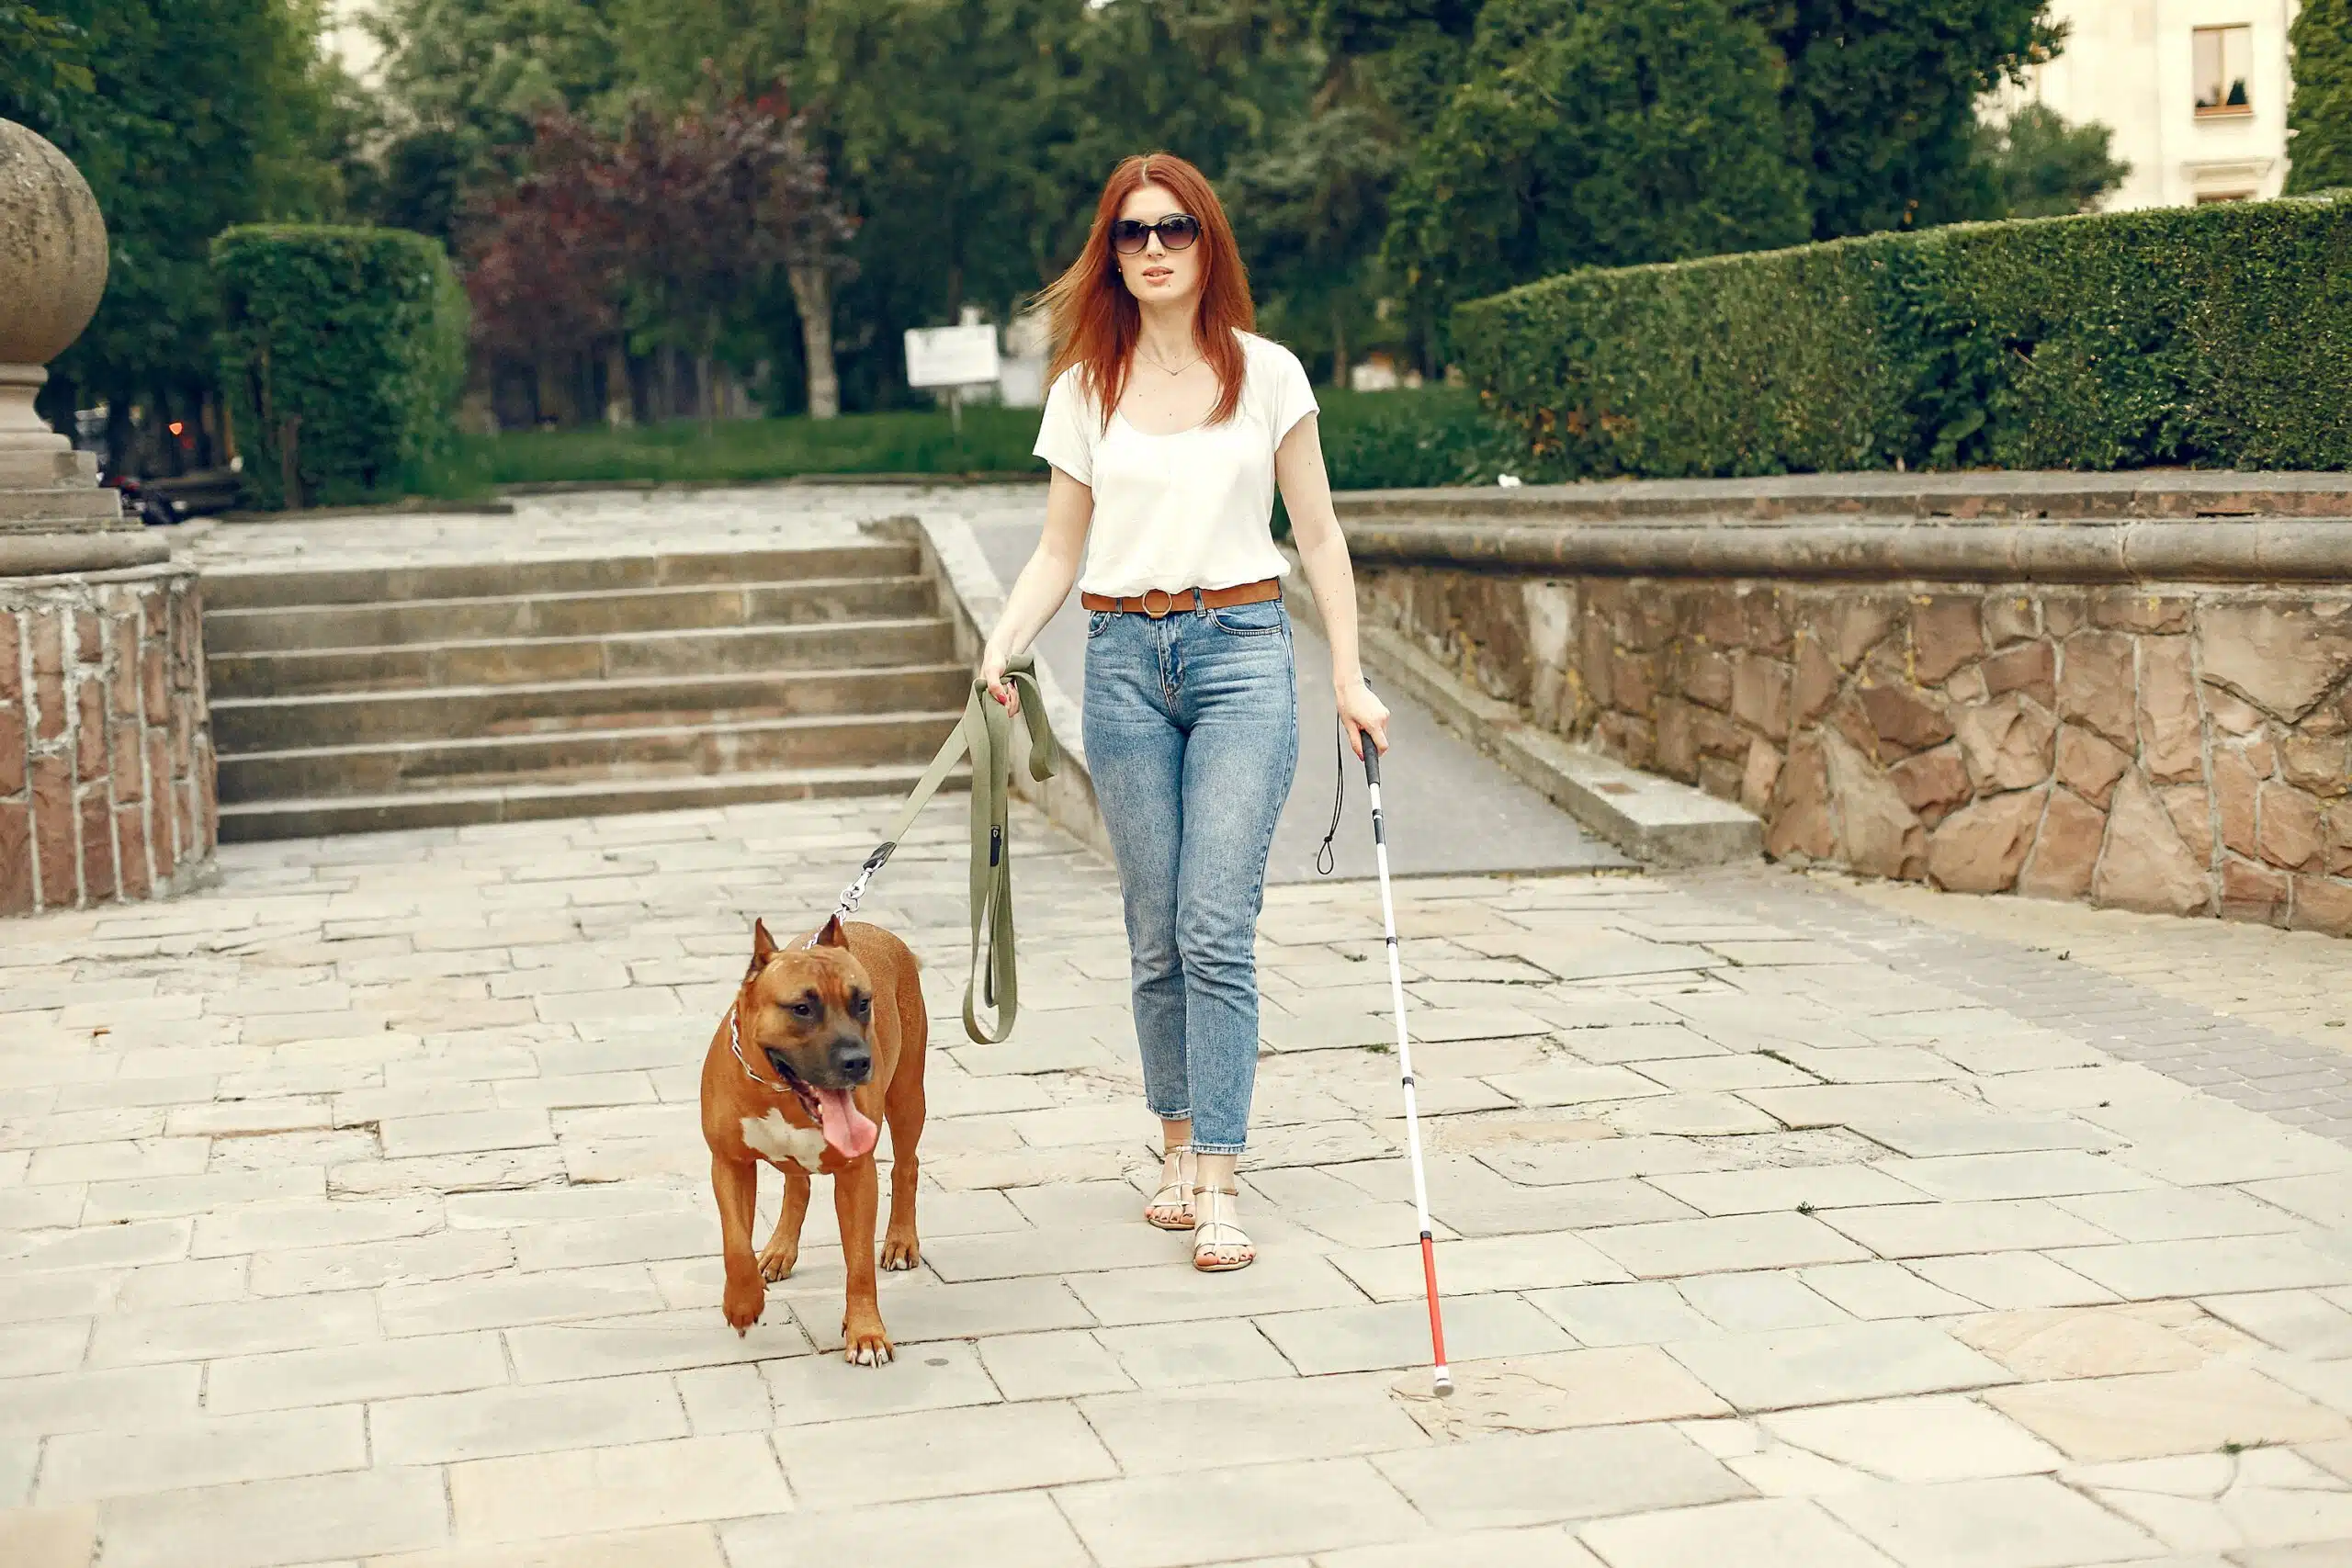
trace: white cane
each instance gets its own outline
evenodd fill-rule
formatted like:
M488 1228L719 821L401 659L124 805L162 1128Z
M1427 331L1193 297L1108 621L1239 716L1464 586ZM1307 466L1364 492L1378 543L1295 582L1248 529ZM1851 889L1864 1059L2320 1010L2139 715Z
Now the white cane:
M1422 1156L1419 1134L1416 1088L1412 1066L1382 810L1377 747L1363 739L1363 758L1366 776L1396 1030L1396 1045L1403 1089L1414 1197L1430 1321L1434 1393L1442 1398L1455 1392L1446 1358Z

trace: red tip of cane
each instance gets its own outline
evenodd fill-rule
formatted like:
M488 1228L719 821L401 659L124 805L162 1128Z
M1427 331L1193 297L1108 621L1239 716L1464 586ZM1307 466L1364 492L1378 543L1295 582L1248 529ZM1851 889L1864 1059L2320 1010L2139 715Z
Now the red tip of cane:
M1442 1393L1450 1389L1451 1380L1445 1371L1447 1360L1434 1263L1432 1237L1424 1232L1420 1241L1433 1352L1433 1362L1438 1371Z

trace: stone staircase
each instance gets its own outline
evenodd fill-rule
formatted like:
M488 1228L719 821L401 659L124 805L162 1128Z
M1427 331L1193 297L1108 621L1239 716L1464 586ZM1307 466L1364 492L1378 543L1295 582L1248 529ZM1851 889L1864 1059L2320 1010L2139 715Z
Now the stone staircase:
M875 541L820 547L317 570L207 571L205 640L224 840L254 840L909 790L960 713L969 678L913 545Z

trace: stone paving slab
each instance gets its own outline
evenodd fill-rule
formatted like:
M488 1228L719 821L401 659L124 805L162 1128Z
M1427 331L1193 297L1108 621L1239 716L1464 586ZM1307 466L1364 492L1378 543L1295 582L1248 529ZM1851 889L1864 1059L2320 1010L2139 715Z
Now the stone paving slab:
M1836 927L1849 946L1858 942L1951 987L1957 995L2072 1035L2124 1062L2139 1063L2270 1117L2352 1143L2352 993L2342 939L2231 923L2192 933L2189 921L2039 901L1932 894L1915 886L1823 876L1807 891L1843 894L1807 898L1815 920ZM1788 882L1773 878L1739 900L1744 908L1786 908Z
M173 906L44 917L6 928L0 973L0 1562L270 1568L704 1568L852 1561L1197 1568L1849 1563L1878 1568L2256 1568L2352 1560L2352 1152L2330 1123L2233 1094L2206 1066L2313 1041L2206 1010L2165 987L2054 957L1792 875L1426 877L1397 888L1458 1398L1429 1397L1393 1058L1377 1019L1378 909L1362 882L1276 887L1262 924L1267 1046L1245 1206L1266 1256L1244 1274L1205 1279L1137 1214L1154 1169L1121 988L1125 956L1109 869L1024 812L1017 824L1026 1009L1013 1042L934 1053L922 1201L929 1262L882 1288L898 1364L852 1369L837 1357L842 1270L829 1203L813 1209L801 1266L747 1338L726 1331L695 1102L697 1066L756 913L793 927L829 899L888 804L828 802L231 848L218 886ZM875 899L923 956L933 1010L953 1014L964 942L958 802L926 816Z

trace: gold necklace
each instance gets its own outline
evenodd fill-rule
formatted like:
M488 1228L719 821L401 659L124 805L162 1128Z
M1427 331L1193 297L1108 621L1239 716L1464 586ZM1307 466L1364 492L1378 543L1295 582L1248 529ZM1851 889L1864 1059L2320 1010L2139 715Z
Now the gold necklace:
M1154 367L1171 377L1179 376L1185 370L1201 362L1203 355L1197 355L1174 369L1170 369L1156 356L1146 354L1138 347L1137 355Z

